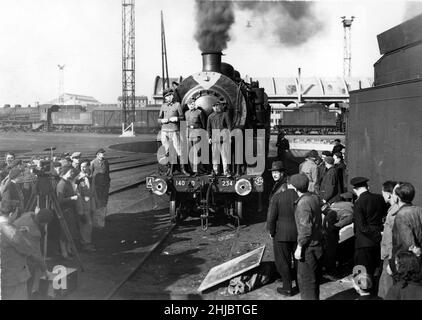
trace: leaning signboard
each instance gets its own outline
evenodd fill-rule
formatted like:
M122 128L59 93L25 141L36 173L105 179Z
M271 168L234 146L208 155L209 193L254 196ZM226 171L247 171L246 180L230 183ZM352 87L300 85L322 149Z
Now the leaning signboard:
M210 270L198 289L199 293L215 285L225 281L233 278L239 275L260 265L263 255L265 249L265 245L254 250L236 258L215 267Z

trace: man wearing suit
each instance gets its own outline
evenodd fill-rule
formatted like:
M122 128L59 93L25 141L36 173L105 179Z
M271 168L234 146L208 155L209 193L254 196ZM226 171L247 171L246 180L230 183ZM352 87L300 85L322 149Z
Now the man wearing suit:
M271 198L267 219L267 228L273 241L273 246L275 262L278 271L281 276L283 285L281 288L277 288L277 292L284 296L292 296L292 280L294 273L291 266L292 266L293 255L296 249L297 241L297 231L294 212L295 212L295 202L298 196L294 189L288 189L277 193Z
M369 179L362 177L354 177L350 182L353 187L353 191L358 197L354 204L353 213L355 240L355 249L354 262L355 266L363 266L369 276L373 278L375 270L379 265L380 261L380 254L381 232L383 228L382 218L386 215L387 211L386 203L381 195L375 194L369 192L367 183Z

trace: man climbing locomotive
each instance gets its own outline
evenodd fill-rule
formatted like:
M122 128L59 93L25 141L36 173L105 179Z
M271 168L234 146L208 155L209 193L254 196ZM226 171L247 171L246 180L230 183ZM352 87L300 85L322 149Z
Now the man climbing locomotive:
M207 228L209 215L220 211L234 218L238 221L243 218L243 203L247 202L249 207L259 204L255 212L263 209L261 203L264 187L262 175L265 170L265 160L268 152L270 120L270 108L264 89L259 87L258 82L247 83L241 80L239 73L229 64L221 62L222 52L203 53L203 70L184 79L175 90L181 102L170 102L169 91L165 92L166 101L160 113L160 121L162 125L161 139L163 145L157 154L161 155L160 164L163 159L174 164L178 161L171 157L173 147L176 151L182 174L171 174L172 170L165 172L168 174L157 174L147 178L147 188L157 195L169 194L170 198L170 213L174 221L178 221L183 211L189 214L199 213L203 228ZM187 172L190 164L194 175ZM197 170L200 166L204 170Z

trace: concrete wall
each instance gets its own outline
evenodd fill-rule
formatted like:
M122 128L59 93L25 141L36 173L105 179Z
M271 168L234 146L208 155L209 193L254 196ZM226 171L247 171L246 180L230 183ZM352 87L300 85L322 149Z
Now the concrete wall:
M422 206L422 79L399 83L351 92L347 135L346 137L349 178L356 176L365 176L369 178L371 190L375 192L381 192L381 184L387 180L408 181L416 187L416 197L414 203Z

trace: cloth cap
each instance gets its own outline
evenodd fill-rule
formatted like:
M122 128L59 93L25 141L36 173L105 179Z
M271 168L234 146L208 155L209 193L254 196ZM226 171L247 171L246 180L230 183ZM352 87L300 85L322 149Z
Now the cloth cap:
M285 168L282 161L273 161L272 163L272 167L268 170L271 171L284 171L285 169Z
M328 164L333 165L334 163L334 158L330 156L328 156L323 160Z
M370 180L364 177L355 177L350 180L350 184L356 187L363 185L369 181Z
M336 139L333 141L341 143L341 140L340 139Z
M170 88L169 89L165 89L163 92L163 97L165 97L171 94L174 94L174 90Z
M332 156L332 153L329 151L322 151L322 155L328 156Z
M96 151L96 155L99 153L106 153L106 151L102 148L101 148Z
M292 185L297 189L300 191L308 189L309 181L308 177L304 174L295 174L290 177L289 182Z
M81 156L81 152L74 152L71 156L71 158L80 158Z
M21 170L17 168L12 168L9 172L9 177L10 179L14 179L16 178L21 174Z

